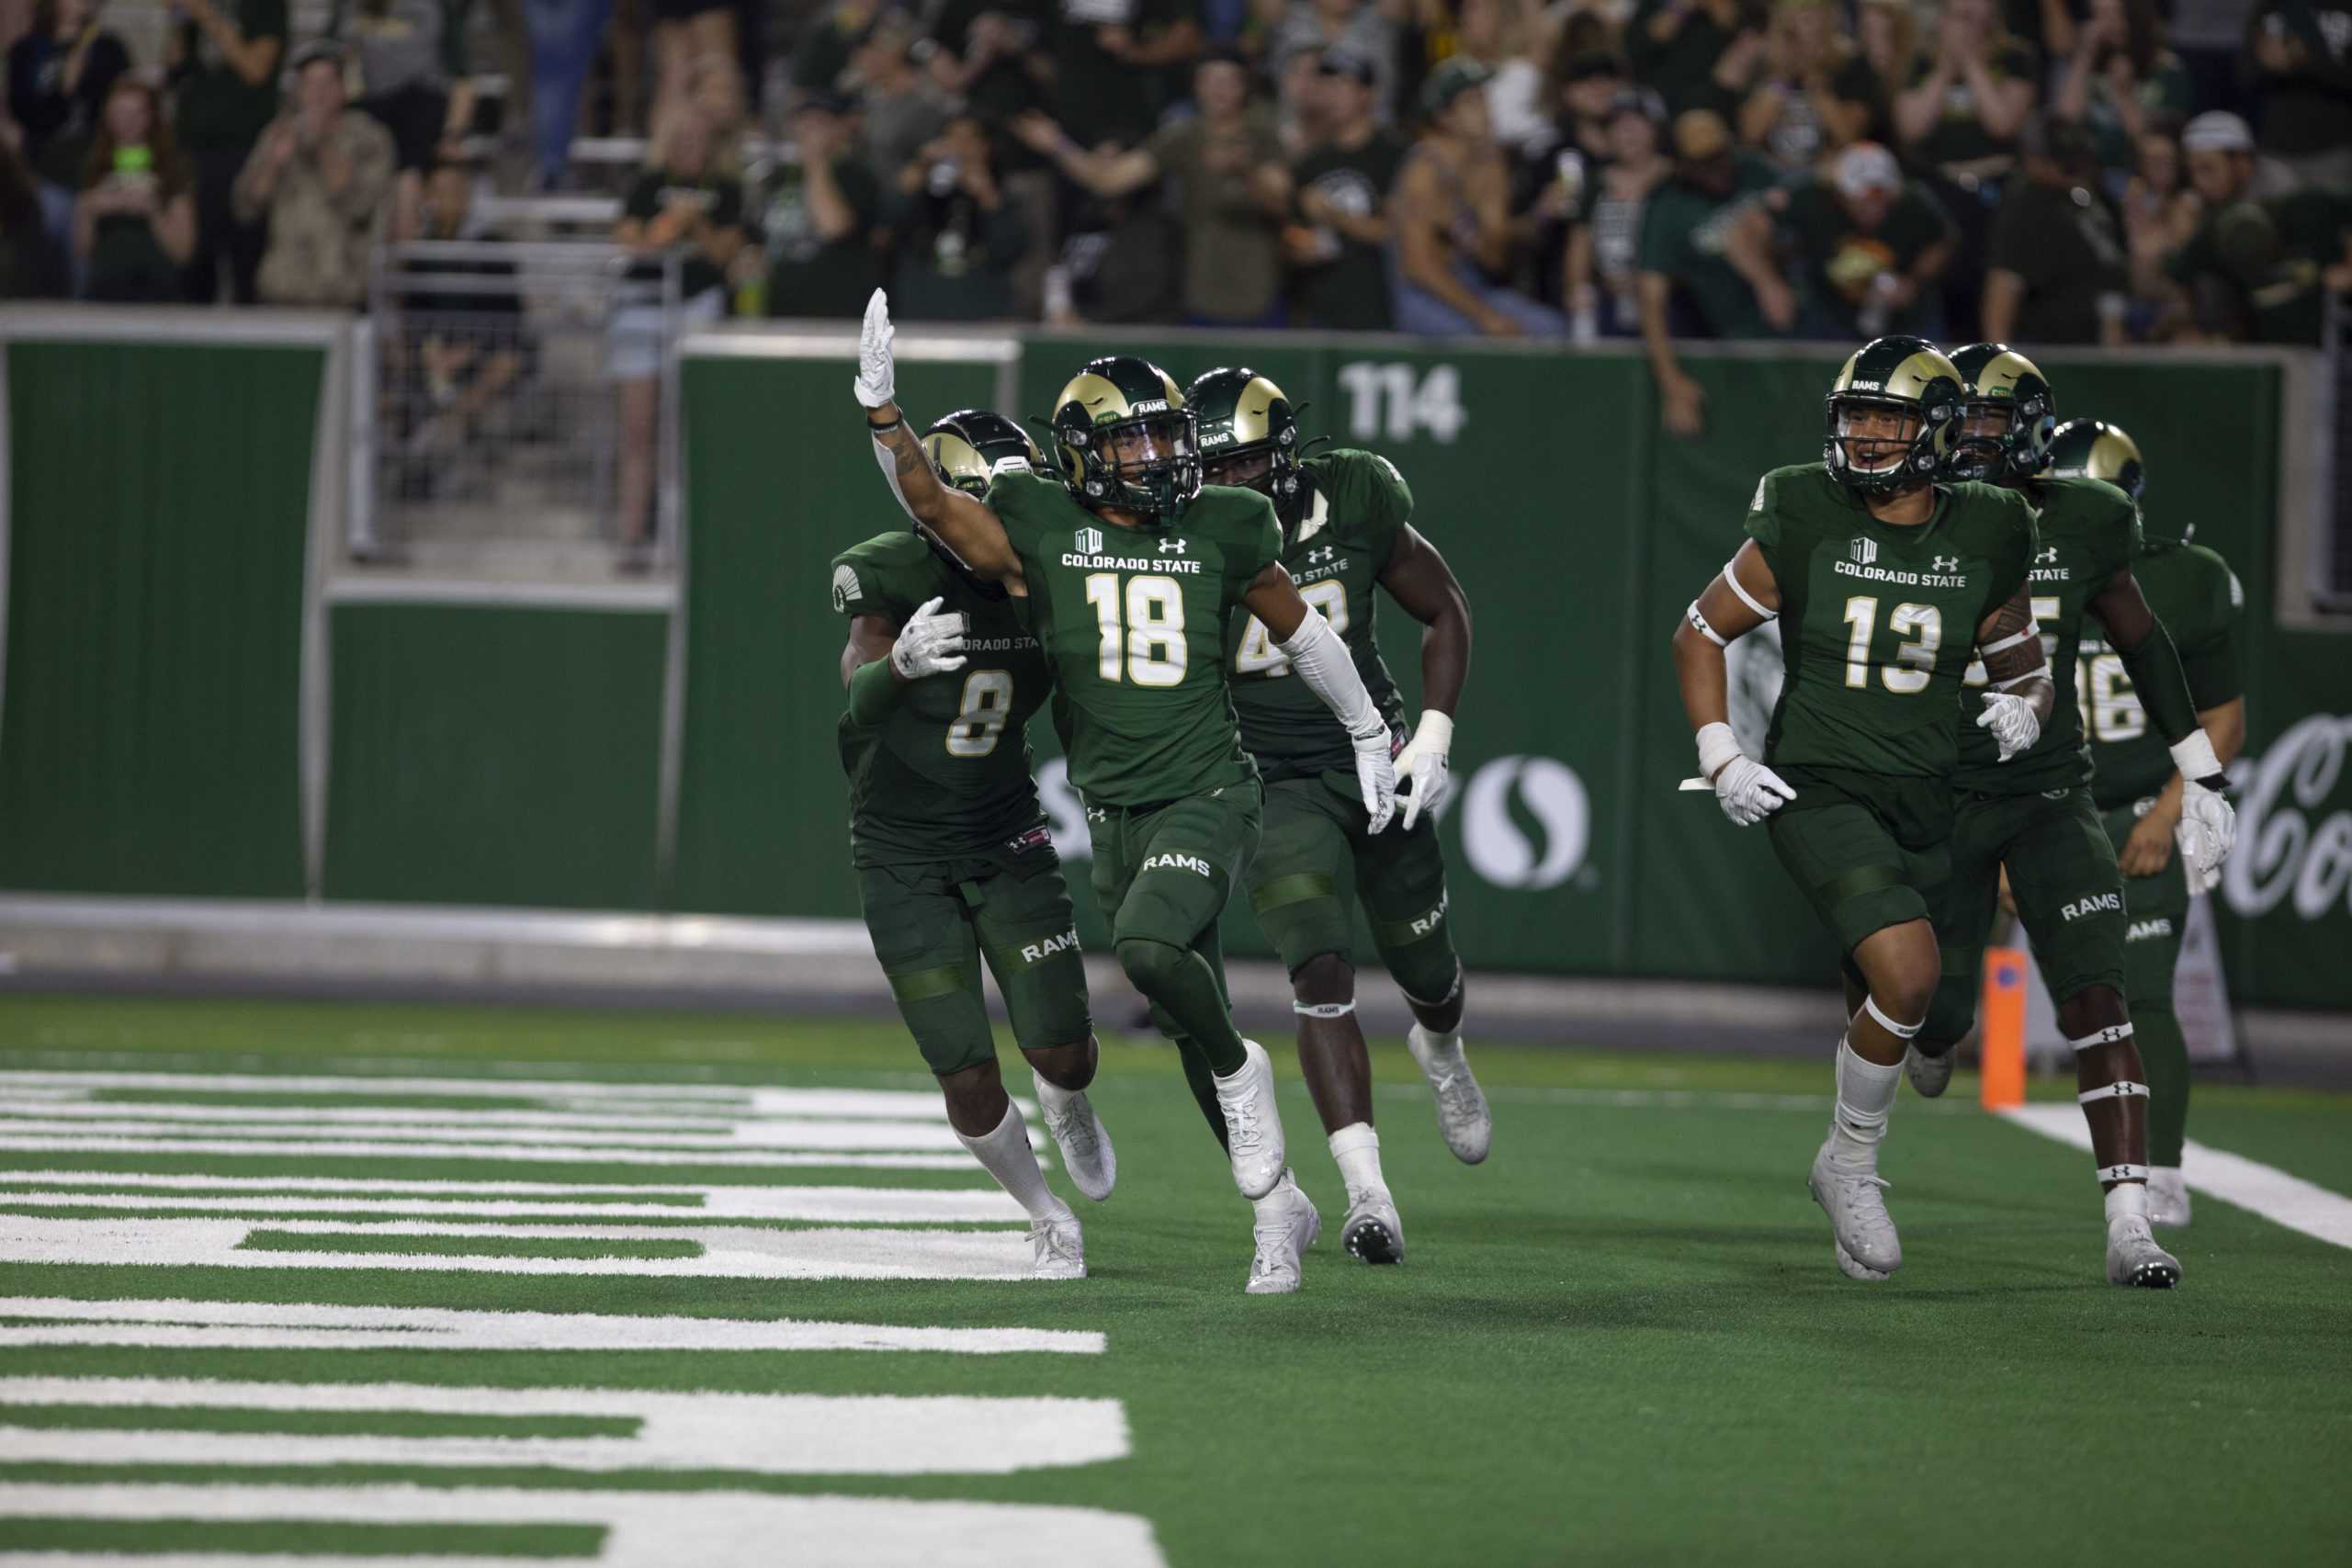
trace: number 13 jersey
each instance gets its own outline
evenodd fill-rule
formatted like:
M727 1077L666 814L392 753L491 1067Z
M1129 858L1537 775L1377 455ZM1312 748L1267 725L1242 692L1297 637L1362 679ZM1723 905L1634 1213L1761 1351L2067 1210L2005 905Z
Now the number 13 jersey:
M1255 778L1254 765L1242 749L1223 655L1227 617L1260 572L1281 558L1281 536L1270 501L1251 491L1205 485L1175 523L1160 530L1120 529L1078 505L1057 479L1009 471L994 480L987 496L1022 564L1029 618L1056 675L1055 717L1069 755L1069 779L1090 806L1134 807L1212 793Z
M1877 522L1856 495L1817 463L1775 469L1761 479L1746 522L1779 586L1785 681L1767 739L1765 761L1773 765L1845 769L1887 777L1932 777L1951 774L1958 761L1956 714L1977 626L2025 582L2037 547L2033 513L2022 497L1974 482L1938 487L1934 514L1925 525L1905 527Z

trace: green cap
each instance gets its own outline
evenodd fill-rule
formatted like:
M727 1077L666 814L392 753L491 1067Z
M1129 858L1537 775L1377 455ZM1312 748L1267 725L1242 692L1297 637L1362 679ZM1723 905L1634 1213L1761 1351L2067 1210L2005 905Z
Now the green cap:
M1442 115L1464 93L1484 86L1493 74L1487 68L1475 61L1454 55L1438 65L1424 83L1421 94L1421 106L1425 116L1433 118Z

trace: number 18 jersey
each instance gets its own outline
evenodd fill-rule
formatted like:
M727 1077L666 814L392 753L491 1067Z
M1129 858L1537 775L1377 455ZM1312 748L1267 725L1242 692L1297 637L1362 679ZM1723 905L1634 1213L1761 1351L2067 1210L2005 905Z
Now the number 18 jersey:
M1746 522L1779 586L1785 682L1770 725L1764 760L1770 764L1848 770L1890 777L1935 777L1951 774L1959 758L1955 716L1977 626L2025 582L2037 545L2032 512L2022 497L1973 482L1938 488L1934 513L1924 525L1900 526L1876 521L1857 496L1817 463L1775 469L1761 479Z
M1240 740L1223 656L1227 618L1259 572L1280 558L1281 538L1271 502L1252 491L1205 485L1175 523L1159 530L1120 529L1077 504L1058 479L1009 471L994 479L987 497L1021 563L1030 619L1056 674L1055 716L1068 751L1070 780L1089 805L1122 807L1160 804L1245 783L1256 775Z

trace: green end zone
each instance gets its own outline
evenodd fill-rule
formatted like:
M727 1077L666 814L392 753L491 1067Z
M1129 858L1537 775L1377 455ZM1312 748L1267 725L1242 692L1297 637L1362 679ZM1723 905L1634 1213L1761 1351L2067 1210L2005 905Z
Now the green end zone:
M1826 1063L1481 1046L1471 1056L1496 1106L1495 1155L1475 1169L1447 1156L1417 1074L1397 1042L1374 1043L1381 1154L1408 1235L1403 1268L1364 1269L1337 1247L1344 1201L1288 1050L1274 1045L1295 1165L1325 1224L1296 1297L1245 1297L1250 1220L1165 1047L1107 1034L1095 1098L1121 1153L1120 1190L1086 1221L1089 1280L514 1273L461 1267L558 1238L322 1235L266 1213L183 1216L235 1223L252 1248L388 1249L383 1268L194 1266L78 1250L99 1225L165 1213L10 1203L29 1192L198 1193L187 1178L235 1179L237 1195L321 1195L302 1182L438 1183L434 1195L495 1201L515 1182L553 1185L544 1201L703 1203L683 1190L825 1189L947 1199L987 1187L971 1167L626 1165L586 1153L552 1159L179 1153L11 1134L45 1102L0 1098L0 1493L107 1484L391 1484L593 1494L695 1510L696 1493L1070 1508L1147 1521L1157 1552L1175 1565L1588 1562L2101 1561L2126 1548L2137 1563L2337 1562L2352 1532L2352 1253L2200 1195L2192 1228L2165 1235L2188 1269L2177 1292L2122 1292L2100 1279L2100 1204L2086 1155L1976 1111L1965 1074L1941 1102L1898 1100L1884 1159L1906 1264L1878 1288L1843 1280L1803 1182L1827 1114ZM741 1093L781 1087L910 1093L910 1120L938 1122L935 1091L896 1026L741 1017L0 998L0 1072L338 1075L353 1092L286 1096L109 1089L103 1107L370 1104L453 1119L530 1109L515 1080ZM93 1521L61 1505L0 1518L11 1550L588 1557L617 1548L594 1521L455 1525ZM484 1321L520 1312L688 1326L763 1324L1106 1336L1102 1353L950 1349L432 1348L421 1314ZM2352 1186L2352 1098L2199 1085L2190 1135L2341 1192ZM626 1401L714 1395L846 1400L720 1441L684 1469L652 1414ZM899 1401L1069 1401L1069 1417L975 1438L943 1410L898 1434ZM302 1312L344 1314L300 1347L178 1342L225 1303L243 1303L260 1334ZM390 1439L540 1448L541 1463L394 1461L364 1446ZM1102 1401L1117 1405L1120 1454L1057 1453ZM528 1254L699 1269L699 1247L627 1237L673 1251ZM86 1443L146 1442L145 1458L43 1456L61 1430ZM266 1411L236 1393L149 1391L140 1379L278 1389ZM642 1461L591 1472L565 1444L635 1448ZM173 1448L180 1440L244 1444L253 1470ZM482 1094L417 1093L401 1083L473 1077ZM808 1244L797 1222L758 1231L778 1247ZM2121 1492L2086 1506L2090 1475L2123 1477ZM786 1453L799 1429L826 1434L803 1461ZM333 1443L347 1457L321 1468L302 1445ZM1013 1222L957 1235L1021 1242ZM68 1188L49 1171L118 1179Z

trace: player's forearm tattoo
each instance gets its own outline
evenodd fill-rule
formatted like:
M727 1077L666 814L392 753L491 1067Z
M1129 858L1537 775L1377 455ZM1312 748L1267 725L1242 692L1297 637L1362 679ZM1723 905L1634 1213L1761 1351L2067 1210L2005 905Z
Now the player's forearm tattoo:
M2047 657L2039 636L2029 635L2035 624L2029 599L2021 592L2001 606L1979 631L1977 641L1986 673L1996 688L2043 671Z

